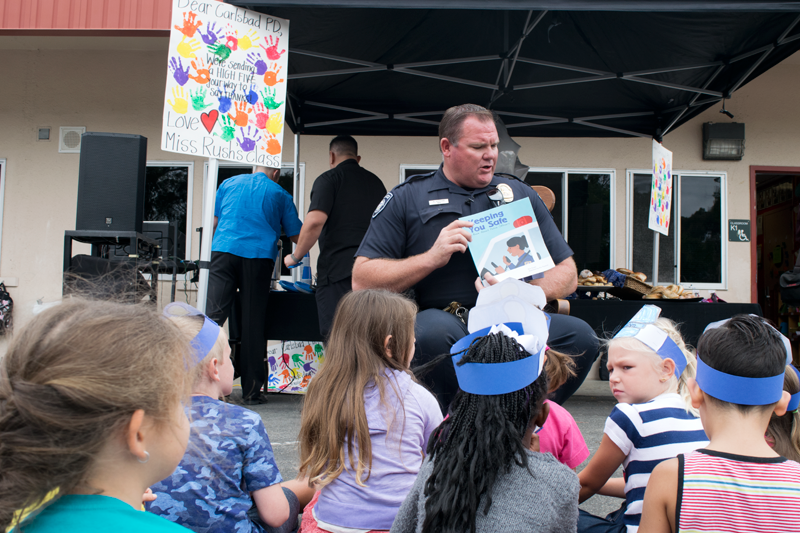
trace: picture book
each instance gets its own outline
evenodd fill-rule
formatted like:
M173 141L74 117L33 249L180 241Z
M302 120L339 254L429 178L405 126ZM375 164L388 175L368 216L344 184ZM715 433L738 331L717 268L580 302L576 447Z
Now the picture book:
M543 239L530 199L525 198L520 200L461 218L474 224L470 229L472 238L469 249L481 278L488 272L495 276L499 281L512 277L518 279L543 277L543 273L555 266Z

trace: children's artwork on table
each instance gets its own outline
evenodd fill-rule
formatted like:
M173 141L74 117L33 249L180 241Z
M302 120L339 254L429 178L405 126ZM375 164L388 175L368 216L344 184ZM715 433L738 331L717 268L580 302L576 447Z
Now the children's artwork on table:
M267 348L267 359L269 367L268 378L265 388L266 392L304 394L312 378L318 371L324 360L324 351L322 342L286 341Z
M543 272L554 267L554 263L544 242L529 198L519 200L472 215L466 216L459 219L473 222L473 226L469 229L472 234L472 240L469 245L469 249L481 278L489 271L499 281L508 278L522 279L529 277L543 277Z
M237 162L248 165L280 167L283 141L289 40L289 21L213 0L173 0L166 91L163 117L161 150Z
M652 158L652 171L653 177L652 181L648 228L668 236L670 220L670 210L672 202L672 152L653 139Z

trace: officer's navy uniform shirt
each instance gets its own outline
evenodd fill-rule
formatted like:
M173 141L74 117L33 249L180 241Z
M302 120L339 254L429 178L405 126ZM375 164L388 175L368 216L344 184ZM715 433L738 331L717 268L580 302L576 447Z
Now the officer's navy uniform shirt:
M373 212L386 193L386 189L379 177L360 166L355 159L347 159L318 177L312 187L309 211L319 210L327 214L328 218L320 234L319 241L320 252L317 265L317 281L320 286L337 282L351 277L355 251L356 252L369 226Z
M412 178L392 189L391 197L378 208L356 255L371 258L403 259L426 252L433 246L442 228L459 218L487 210L493 206L486 192L503 183L511 187L515 201L526 197L530 198L544 241L555 265L571 256L573 252L561 235L544 203L529 185L519 180L496 175L487 187L471 190L462 188L446 179L441 165L435 173ZM453 253L447 265L434 271L413 287L420 310L431 308L444 308L455 300L465 307L474 307L477 297L474 282L478 275L471 255L468 249L465 253ZM432 206L430 201L448 199L448 203Z
M226 180L220 186L216 194L215 215L219 220L212 242L212 252L225 252L244 258L275 259L277 255L277 243L282 226L289 237L299 234L302 226L291 196L279 185L271 180L263 173L237 175Z

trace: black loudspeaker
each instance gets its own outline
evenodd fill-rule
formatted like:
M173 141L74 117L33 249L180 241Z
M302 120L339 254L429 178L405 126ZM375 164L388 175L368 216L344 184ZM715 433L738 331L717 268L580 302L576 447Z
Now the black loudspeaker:
M82 134L79 174L76 231L142 231L146 169L147 138L137 135L91 132Z

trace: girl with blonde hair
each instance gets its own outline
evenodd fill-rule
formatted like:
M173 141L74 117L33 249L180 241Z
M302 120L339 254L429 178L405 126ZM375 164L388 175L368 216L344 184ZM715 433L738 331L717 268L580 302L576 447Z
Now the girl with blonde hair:
M579 477L581 485L580 502L597 493L625 498L625 504L616 512L604 518L580 510L577 532L636 532L641 518L644 492L653 469L660 462L703 447L709 442L701 422L692 406L687 382L695 376L696 358L687 347L673 322L659 317L660 307L646 304L608 343L608 357L609 383L613 394L619 402L607 419L599 448ZM624 478L609 479L621 464L624 470Z

